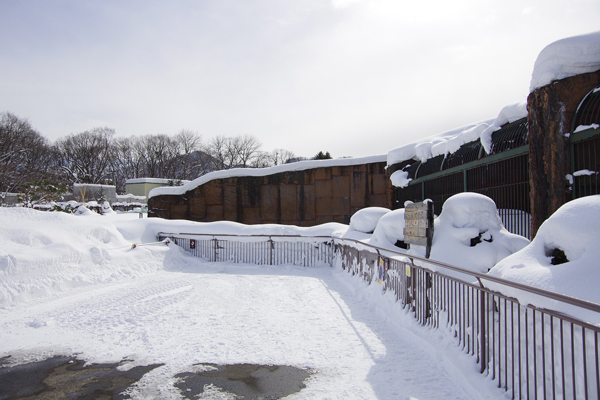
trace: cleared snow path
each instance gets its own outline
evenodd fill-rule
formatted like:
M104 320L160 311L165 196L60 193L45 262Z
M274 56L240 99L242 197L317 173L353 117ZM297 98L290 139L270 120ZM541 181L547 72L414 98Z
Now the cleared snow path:
M358 280L332 268L270 267L203 263L184 256L186 264L176 271L161 271L124 282L92 285L0 311L2 339L0 343L0 354L9 354L20 360L56 354L75 354L92 362L134 360L127 367L157 363L165 364L142 377L132 394L134 398L180 398L172 377L178 373L194 370L194 364L205 363L229 364L240 363L287 365L312 369L316 372L305 383L308 387L288 398L317 399L463 399L480 397L473 388L460 388L461 380L443 367L449 363L431 357L433 352L413 335L399 328L362 296L357 296Z

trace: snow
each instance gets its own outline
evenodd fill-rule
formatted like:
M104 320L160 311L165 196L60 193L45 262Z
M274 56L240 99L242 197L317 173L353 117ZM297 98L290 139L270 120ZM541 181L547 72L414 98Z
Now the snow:
M434 222L434 234L430 258L453 265L459 265L463 268L482 273L487 273L496 263L526 246L530 242L526 238L510 233L504 228L494 201L488 197L477 193L460 193L447 199L439 216ZM463 279L473 280L473 278L456 272L444 272L445 274Z
M573 133L576 133L590 129L598 129L600 126L600 125L596 124L593 124L589 125L580 125L575 129Z
M370 243L376 246L395 250L396 251L400 250L394 245L399 241L404 241L404 235L405 221L404 213L405 209L401 208L392 211L381 218L375 229Z
M125 183L128 184L138 184L143 183L158 184L162 184L167 185L176 181L183 183L188 183L191 181L185 180L170 179L160 178L134 178L130 179L127 179Z
M390 177L391 182L393 186L403 188L407 187L409 183L409 182L413 179L409 178L408 171L401 170L399 171L395 171Z
M573 174L573 176L577 177L578 176L588 176L597 174L599 172L593 171L588 170L586 169L582 169L584 170L575 171Z
M383 216L392 210L386 208L380 207L369 207L360 210L353 214L350 220L349 230L361 232L366 233L373 233L379 221Z
M233 177L258 177L267 176L279 173L297 171L301 171L323 167L348 166L366 164L386 161L386 155L375 156L355 158L348 158L321 160L312 160L302 161L265 168L237 168L212 172L202 176L182 186L176 187L161 187L152 189L149 193L148 198L160 195L180 195L210 181L218 179L225 179Z
M387 164L392 165L408 160L419 160L422 162L439 155L448 154L456 152L462 145L476 140L480 140L482 145L489 155L491 148L491 141L493 132L500 129L504 125L516 121L527 116L526 101L516 103L512 104L506 106L501 110L496 118L468 125L421 139L416 141L399 147L390 151L387 156ZM393 185L401 187L402 181L400 185ZM398 176L399 180L402 178Z
M600 257L598 226L600 226L600 195L593 195L574 200L565 204L541 225L535 237L529 246L499 262L490 272L491 275L594 302L600 304L600 274L598 270L598 261ZM559 304L548 304L538 298L516 290L505 294L516 297L525 304L532 304L570 313L588 320L592 319L598 324L598 315L590 315L585 312L579 313ZM569 262L556 265L552 264L554 249L562 250Z
M298 366L316 371L301 392L288 398L369 399L398 398L438 399L502 398L502 392L476 371L473 360L454 345L452 337L420 326L398 306L393 295L339 269L328 267L266 266L209 263L189 255L174 244L153 243L159 231L254 234L344 235L348 225L331 224L310 228L271 226L248 226L226 222L201 224L188 221L167 221L155 218L138 218L137 214L103 215L83 213L77 216L59 212L42 212L21 208L1 208L0 213L0 357L11 356L8 362L15 364L47 358L57 354L75 355L92 363L128 361L121 368L158 363L163 364L144 376L129 392L134 399L149 398L173 399L182 398L175 385L175 374L195 369L199 363L257 363Z
M585 73L594 72L600 69L600 31L562 39L545 47L538 56L535 62L530 85L530 93L541 87L548 85L554 81Z

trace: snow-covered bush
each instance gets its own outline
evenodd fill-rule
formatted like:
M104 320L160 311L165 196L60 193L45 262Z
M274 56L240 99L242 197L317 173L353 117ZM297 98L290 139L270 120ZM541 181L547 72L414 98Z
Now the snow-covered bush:
M404 246L405 208L394 210L384 215L380 218L376 228L375 229L371 240L371 244L381 247L388 248L396 248L398 244Z
M574 200L564 205L542 224L531 244L500 262L490 271L491 275L537 287L600 303L600 270L597 265L600 258L600 230L600 194ZM521 299L524 296L516 291L509 294ZM524 302L536 302L527 297Z
M381 207L368 207L358 211L351 217L350 222L349 231L356 231L366 233L372 233L375 229L381 217L392 211L388 209Z
M489 271L496 263L526 246L529 242L526 238L508 232L503 226L494 201L488 197L477 193L461 193L448 198L443 206L441 214L434 222L434 236L430 258L450 264L456 265L470 270L485 273ZM460 274L460 278L465 279L469 277ZM443 271L448 274L453 273Z

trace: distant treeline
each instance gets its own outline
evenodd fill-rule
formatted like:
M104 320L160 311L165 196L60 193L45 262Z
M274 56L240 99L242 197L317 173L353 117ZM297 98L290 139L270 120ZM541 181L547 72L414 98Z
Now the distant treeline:
M192 180L211 171L241 167L246 168L267 167L300 160L292 151L279 149L268 152L262 150L262 145L256 137L249 135L231 137L217 136L205 141L199 133L185 129L175 135L157 134L126 137L115 137L115 130L107 127L98 127L79 133L71 134L52 143L33 128L28 121L9 112L5 112L0 115L0 204L6 192L23 192L47 188L67 187L74 183L105 184L116 185L118 194L125 192L125 179L146 177L179 180Z

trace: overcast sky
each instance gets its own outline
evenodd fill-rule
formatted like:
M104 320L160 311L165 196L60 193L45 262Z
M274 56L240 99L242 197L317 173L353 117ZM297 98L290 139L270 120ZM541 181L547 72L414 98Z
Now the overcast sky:
M600 0L440 0L418 1L390 0L225 0L168 1L0 0L0 112L9 111L28 120L41 134L52 140L100 126L114 128L119 136L165 133L175 134L183 129L198 131L207 140L216 135L232 136L250 134L259 138L265 151L282 147L302 156L312 156L322 149L335 157L379 155L406 143L466 124L496 117L503 106L526 99L535 58L545 46L561 38L600 30Z

